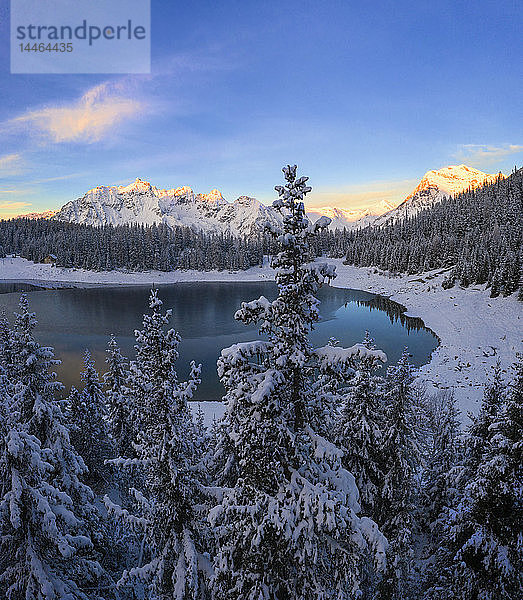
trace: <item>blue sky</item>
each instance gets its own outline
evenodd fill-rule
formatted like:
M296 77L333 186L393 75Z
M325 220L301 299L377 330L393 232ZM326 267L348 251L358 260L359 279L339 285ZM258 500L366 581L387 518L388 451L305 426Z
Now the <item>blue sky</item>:
M52 209L98 185L125 184L139 176L162 188L188 185L201 193L217 187L229 201L244 193L270 202L284 164L296 162L313 186L310 204L358 207L383 199L404 197L427 170L463 162L488 172L508 172L523 161L522 102L520 66L522 11L517 2L397 1L207 2L152 1L152 74L148 75L14 75L9 73L9 15L6 0L0 2L0 216Z

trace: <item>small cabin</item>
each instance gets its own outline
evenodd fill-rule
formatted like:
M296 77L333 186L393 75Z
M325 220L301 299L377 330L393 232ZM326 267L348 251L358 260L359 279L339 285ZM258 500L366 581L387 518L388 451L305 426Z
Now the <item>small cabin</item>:
M49 254L44 258L42 262L45 264L50 264L54 265L56 263L57 259L56 255L52 254Z

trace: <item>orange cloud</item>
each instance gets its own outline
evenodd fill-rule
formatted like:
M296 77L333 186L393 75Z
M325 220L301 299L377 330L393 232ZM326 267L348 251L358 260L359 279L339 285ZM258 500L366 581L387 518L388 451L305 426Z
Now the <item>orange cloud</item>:
M123 122L140 114L144 108L144 103L126 96L120 86L106 83L94 87L89 90L77 101L69 105L48 107L31 111L11 120L9 124L14 127L22 125L31 128L49 141L56 143L68 142L87 143L92 143L100 141L113 133L114 128Z

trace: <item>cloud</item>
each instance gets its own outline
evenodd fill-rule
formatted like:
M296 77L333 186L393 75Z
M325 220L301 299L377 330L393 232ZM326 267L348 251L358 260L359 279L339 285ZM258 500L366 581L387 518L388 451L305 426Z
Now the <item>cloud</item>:
M1 178L13 176L20 174L23 170L23 166L24 162L21 155L16 153L7 154L0 156L0 176Z
M506 144L502 146L498 146L478 144L462 144L454 155L454 157L467 164L478 167L493 164L499 162L506 157L523 152L523 145L511 144Z
M6 211L8 212L13 211L17 211L20 209L32 206L31 202L19 201L0 201L0 210ZM9 190L0 190L0 193L13 193Z
M41 135L45 141L56 143L72 142L79 143L93 143L98 142L113 134L116 127L122 123L143 113L145 106L144 102L130 97L121 82L100 84L90 89L78 100L70 104L59 106L51 106L31 111L11 120L8 124L14 127L26 127L31 132Z
M85 173L73 173L65 175L39 179L29 182L33 185L46 183L71 179L85 176Z

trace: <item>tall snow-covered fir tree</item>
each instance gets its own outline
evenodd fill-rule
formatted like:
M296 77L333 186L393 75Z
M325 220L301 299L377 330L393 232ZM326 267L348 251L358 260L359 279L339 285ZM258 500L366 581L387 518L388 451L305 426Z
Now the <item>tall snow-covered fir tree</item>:
M457 491L453 482L453 473L461 458L462 435L453 393L439 393L429 399L430 404L428 417L429 441L428 450L422 474L422 494L421 503L423 510L422 518L431 531L442 517L444 509L453 505Z
M55 395L59 386L49 369L56 363L51 349L41 347L32 334L36 325L35 315L29 311L27 299L23 294L13 329L9 333L9 352L12 362L4 366L12 384L12 394L7 400L6 444L2 446L3 455L0 460L4 485L0 499L0 589L2 596L10 600L58 600L64 598L88 600L100 597L95 591L103 571L93 555L93 536L98 518L93 492L80 481L87 468L71 444L65 419Z
M442 583L442 559L452 562L447 546L446 531L449 511L460 501L460 492L457 480L462 468L463 450L463 443L454 396L451 392L444 391L427 398L425 415L427 421L428 439L424 449L424 463L422 467L421 488L419 507L419 522L423 532L421 553L424 559L420 576L424 598L439 598L438 594L444 590Z
M106 496L106 503L110 512L144 535L144 563L123 573L119 586L132 585L138 581L146 584L152 597L161 600L196 600L204 597L210 565L208 557L204 555L201 545L204 532L200 484L198 477L195 428L188 402L199 382L200 367L192 363L189 379L185 382L179 382L175 368L180 339L174 329L167 329L171 312L161 313L162 303L155 290L150 295L151 314L144 314L142 329L135 332L136 340L136 360L131 362L127 387L136 403L140 416L140 429L136 445L137 458L115 460L115 465L136 467L142 471L143 489L130 491L138 506L137 514L132 514L114 503Z
M308 336L318 317L318 302L313 294L323 281L334 276L334 270L327 265L310 263L309 242L330 220L322 218L312 226L305 216L303 200L309 189L306 177L296 178L296 166L283 168L286 184L276 188L279 196L274 205L283 214L283 230L275 233L280 250L273 260L279 292L272 303L264 297L243 304L234 317L248 324L257 322L268 339L234 345L223 350L218 361L218 371L226 392L227 412L222 426L220 444L231 453L224 463L226 481L234 480L209 515L216 532L218 549L215 565L214 597L235 600L309 600L346 599L356 597L360 581L358 568L363 554L368 551L382 567L386 542L371 519L359 516L359 496L354 477L341 465L342 451L312 428L318 416L318 400L313 384L324 370L341 366L348 368L356 356L377 354L361 345L346 349L331 345L314 350Z
M474 418L465 447L465 460L462 480L463 489L460 501L448 511L442 550L438 553L436 566L440 576L425 597L461 600L515 600L521 597L523 586L523 445L523 357L519 354L516 366L516 376L508 390L500 394L496 379L486 391L480 414Z

